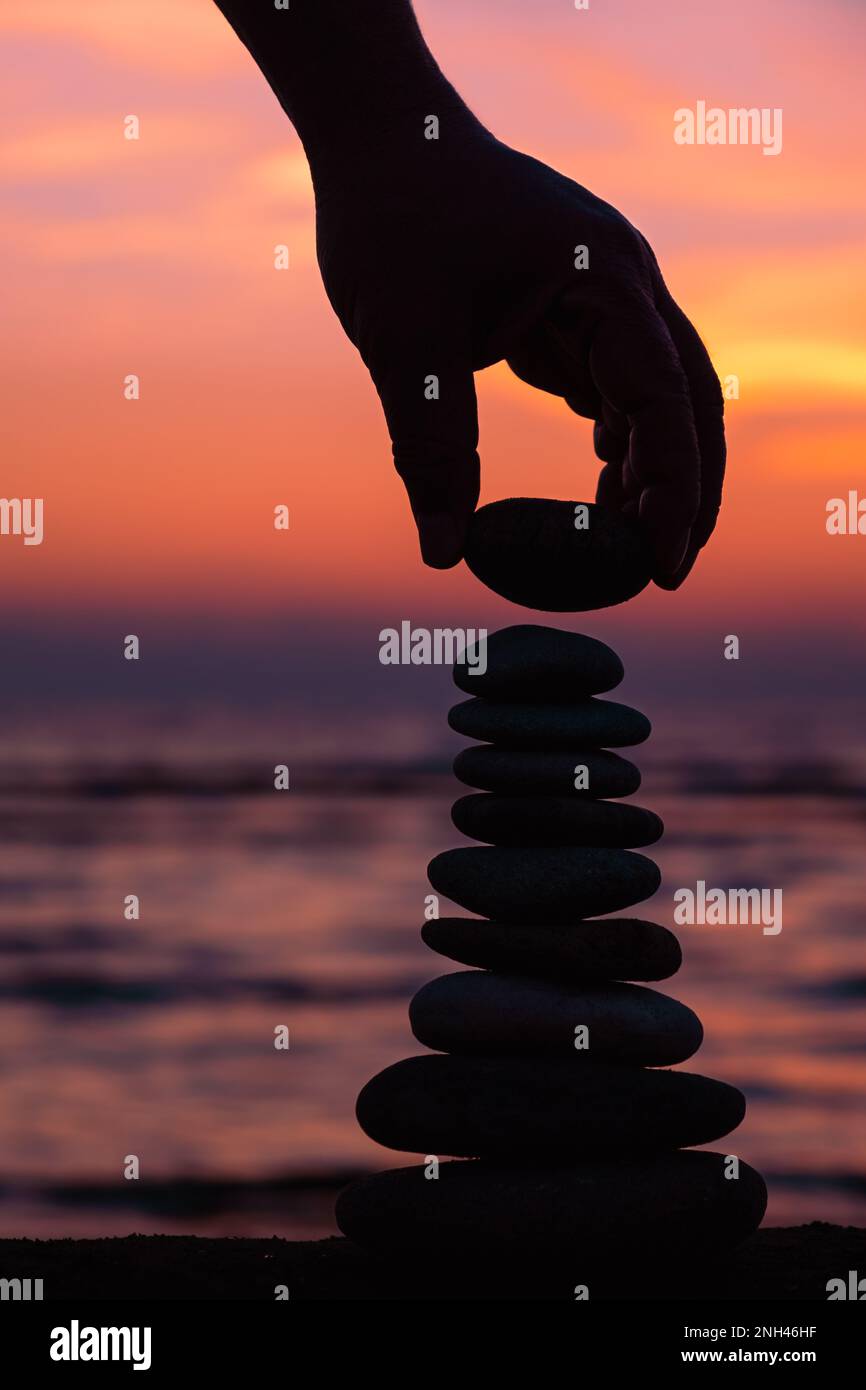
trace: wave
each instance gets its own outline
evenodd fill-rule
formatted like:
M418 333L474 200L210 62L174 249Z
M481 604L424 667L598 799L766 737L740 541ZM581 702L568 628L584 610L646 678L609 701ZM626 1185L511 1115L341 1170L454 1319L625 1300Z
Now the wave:
M244 979L213 978L115 980L94 975L41 975L0 982L0 1002L30 1003L58 1009L106 1009L226 1002L293 1003L309 1005L350 1005L409 999L430 973L421 972L362 982L344 981L318 982L293 978Z
M272 795L274 788L274 770L265 763L214 767L136 764L106 768L77 766L52 768L41 764L0 771L0 798L65 798L107 800L135 797L207 797ZM391 768L387 763L366 762L291 766L291 791L306 794L344 796L348 794L405 795L427 790L431 781L451 775L451 757L442 757ZM10 810L20 815L20 803Z

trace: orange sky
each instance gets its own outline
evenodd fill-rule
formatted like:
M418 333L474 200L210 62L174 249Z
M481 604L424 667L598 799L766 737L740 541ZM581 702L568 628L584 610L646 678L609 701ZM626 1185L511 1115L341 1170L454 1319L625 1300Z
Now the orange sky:
M6 326L2 343L4 496L44 496L46 537L41 548L0 536L0 575L17 611L209 607L221 611L392 609L396 594L406 617L434 601L457 621L479 600L479 584L462 568L444 575L424 570L372 387L325 300L315 263L310 182L298 141L258 72L209 0L153 0L143 8L104 1L12 0L0 17L8 64L2 101ZM734 618L863 628L866 537L828 537L826 499L866 487L866 294L861 67L866 14L853 1L737 0L731 4L592 0L587 13L562 0L418 0L418 16L445 71L496 135L554 164L621 208L652 240L670 286L706 338L720 375L738 374L742 398L729 406L730 472L717 539L676 597L651 591L629 606L621 621L672 623ZM513 378L501 364L478 377L484 500L526 491L589 498L596 475L589 424ZM673 111L697 102L783 108L784 149L776 159L753 147L681 147L672 141ZM270 516L278 501L291 508L290 533L274 533ZM140 374L142 400L123 400L123 378ZM124 140L122 121L131 112L141 120L140 141ZM290 245L291 269L272 269L276 242Z

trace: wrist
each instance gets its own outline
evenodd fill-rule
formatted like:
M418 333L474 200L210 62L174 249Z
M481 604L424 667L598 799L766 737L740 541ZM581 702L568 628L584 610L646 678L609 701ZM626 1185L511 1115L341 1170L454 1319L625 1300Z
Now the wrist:
M316 183L332 174L349 174L367 150L409 155L423 147L427 117L435 116L443 128L442 138L458 129L462 140L487 133L441 72L422 35L409 0L290 0L289 10L276 10L272 0L215 0L259 65L301 138Z

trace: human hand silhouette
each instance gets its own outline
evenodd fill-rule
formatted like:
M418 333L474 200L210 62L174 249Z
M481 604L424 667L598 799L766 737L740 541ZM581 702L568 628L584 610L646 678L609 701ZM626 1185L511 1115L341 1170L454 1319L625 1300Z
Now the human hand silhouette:
M309 157L316 195L318 258L329 301L371 373L386 415L397 470L406 485L426 564L445 569L459 562L479 491L478 426L473 372L504 359L522 381L562 397L573 412L593 420L595 450L602 463L596 499L607 508L637 515L651 543L657 584L676 589L713 531L721 499L725 454L722 390L701 339L668 291L648 242L618 211L543 163L500 143L478 122L440 73L421 38L408 0L381 0L376 12L345 0L304 0L290 30L271 5L250 0L218 0L297 126Z
M374 197L361 185L329 190L317 217L319 257L326 290L346 332L359 350L380 395L391 435L396 466L407 488L426 563L445 568L458 562L479 489L478 430L473 372L502 359L528 384L560 396L578 414L593 420L595 449L603 464L596 499L611 509L637 513L653 548L656 582L673 589L682 581L713 529L720 503L725 456L722 394L710 359L696 331L670 296L648 243L619 213L571 180L483 134L448 148L452 135L445 129L435 154L423 149L385 173L378 166Z

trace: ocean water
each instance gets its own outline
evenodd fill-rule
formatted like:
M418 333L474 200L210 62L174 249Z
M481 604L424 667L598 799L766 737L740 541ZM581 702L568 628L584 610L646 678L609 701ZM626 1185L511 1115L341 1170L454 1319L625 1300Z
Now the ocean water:
M5 1235L74 1236L155 1232L313 1236L331 1233L333 1190L355 1172L412 1161L376 1148L356 1126L353 1100L365 1080L387 1064L422 1050L409 1033L406 1003L421 982L459 966L431 954L420 941L429 857L463 841L450 825L449 804L459 792L449 759L463 743L437 714L328 717L283 709L229 710L197 701L195 706L16 711L7 717L0 744L0 1226ZM655 735L633 754L645 773L636 801L662 814L667 834L649 852L663 868L662 888L639 912L673 927L674 889L693 886L782 888L782 932L766 936L759 925L677 927L686 957L680 974L658 986L695 1008L705 1026L705 1045L687 1067L738 1084L750 1100L746 1121L734 1137L713 1147L736 1153L763 1171L770 1185L769 1224L822 1220L866 1224L866 1113L863 1106L866 976L862 862L866 803L866 746L856 710L825 703L812 708L653 711ZM290 791L273 790L275 760L291 765ZM139 896L140 919L125 920L124 899ZM274 1049L275 1028L289 1027L290 1049ZM129 1155L139 1159L139 1180L122 1176Z

